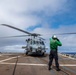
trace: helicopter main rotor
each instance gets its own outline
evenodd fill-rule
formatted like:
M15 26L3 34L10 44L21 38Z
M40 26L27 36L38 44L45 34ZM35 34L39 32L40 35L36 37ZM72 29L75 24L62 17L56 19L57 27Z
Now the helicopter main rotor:
M5 38L18 37L22 37L29 36L33 36L35 39L35 37L39 37L41 39L46 40L43 38L38 36L42 36L39 34L35 33L31 33L26 31L13 26L5 24L0 24L1 26L5 26L19 31L25 33L29 35L21 35L13 36L1 37L0 38ZM76 32L71 32L73 33L61 33L51 34L54 35L61 35L72 34L76 34Z
M39 34L35 33L31 33L18 28L10 25L4 24L0 24L3 26L4 26L17 30L30 35L31 36L42 36Z

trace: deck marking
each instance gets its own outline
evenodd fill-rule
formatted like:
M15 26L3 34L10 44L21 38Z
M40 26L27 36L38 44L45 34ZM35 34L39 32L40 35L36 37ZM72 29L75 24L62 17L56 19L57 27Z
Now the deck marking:
M9 60L16 58L17 58L17 55L16 57L12 57L7 59L1 60L0 62L3 62ZM18 56L18 58L19 57L21 56Z
M0 56L2 56L1 54Z
M25 65L30 66L49 66L46 64L35 64L31 63L33 64L29 63L17 63L17 65L22 66L27 66ZM60 66L75 66L76 68L76 64L60 64ZM11 65L15 65L15 63L12 63L0 62L0 64Z
M21 65L25 66L23 65L27 66L25 65L30 66L47 66L47 64L37 64L25 63L17 63L17 65L20 65L23 66ZM1 62L0 64L11 65L15 65L15 63L9 63Z
M76 66L76 64L60 64L60 66Z

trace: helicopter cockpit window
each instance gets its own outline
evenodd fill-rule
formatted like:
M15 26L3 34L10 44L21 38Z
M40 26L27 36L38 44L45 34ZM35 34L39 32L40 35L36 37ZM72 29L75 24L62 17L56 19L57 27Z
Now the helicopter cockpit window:
M26 40L28 44L32 44L32 39L29 38Z
M27 40L30 41L30 38Z
M37 44L39 44L37 40L36 43Z
M33 44L36 44L36 42L37 41L33 40Z
M44 42L42 40L42 45L44 45Z
M35 41L31 39L30 44L34 44L35 42Z
M32 39L30 39L30 44L32 44Z
M41 45L41 40L40 43Z
M28 41L26 38L26 43Z

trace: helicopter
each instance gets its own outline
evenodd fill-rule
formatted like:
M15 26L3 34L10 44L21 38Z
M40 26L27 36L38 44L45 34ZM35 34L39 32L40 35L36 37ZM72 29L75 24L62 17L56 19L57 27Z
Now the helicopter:
M26 42L26 46L24 46L21 48L26 50L25 54L27 55L32 54L39 54L43 56L45 55L46 51L47 47L46 49L45 43L45 39L41 37L40 38L41 34L33 33L28 32L26 31L13 26L5 24L0 24L1 26L5 26L19 31L25 33L29 35L21 35L15 36L3 37L4 38L18 37L24 37L29 36L29 38L27 38L25 42ZM71 32L73 33L64 33L52 34L55 35L61 35L72 34L76 34L76 32Z
M10 25L4 24L0 24L3 26L5 26L19 31L25 33L29 35L23 35L15 36L3 37L1 38L5 38L18 37L24 37L28 36L30 37L25 40L26 44L26 46L23 46L22 49L25 49L25 53L26 55L33 54L39 54L43 56L44 56L44 55L46 51L45 43L45 39L41 37L40 36L42 35L35 33L31 33L18 28Z
M40 38L32 36L31 37L31 38L26 39L26 43L27 43L26 47L21 47L26 49L26 55L29 55L27 54L32 53L44 55L46 51L45 49L45 45L44 41Z

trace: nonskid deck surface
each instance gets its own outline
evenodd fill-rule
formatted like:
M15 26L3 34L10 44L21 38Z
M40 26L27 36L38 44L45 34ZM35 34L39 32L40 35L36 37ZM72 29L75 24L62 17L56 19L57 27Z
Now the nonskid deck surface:
M49 59L48 55L43 56L45 57L33 55L34 56L27 56L23 54L0 54L0 75L76 75L76 60L74 59L70 59L72 58L65 57L61 55L59 55L59 60L61 71L59 71L59 72L55 70L55 65L54 67L55 64L53 60L53 63L52 70L49 71L48 69L48 65Z

